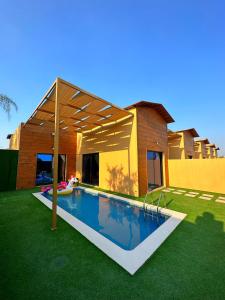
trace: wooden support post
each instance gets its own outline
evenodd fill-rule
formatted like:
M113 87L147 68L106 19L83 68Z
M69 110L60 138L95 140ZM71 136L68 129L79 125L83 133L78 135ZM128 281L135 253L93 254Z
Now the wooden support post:
M57 196L58 176L58 163L59 143L59 106L58 89L59 81L57 77L55 85L55 116L54 145L54 149L53 168L53 191L52 210L52 225L51 229L54 230L56 229L57 219Z

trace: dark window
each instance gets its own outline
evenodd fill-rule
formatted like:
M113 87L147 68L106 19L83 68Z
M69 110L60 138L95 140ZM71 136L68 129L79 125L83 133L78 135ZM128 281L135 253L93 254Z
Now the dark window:
M52 184L53 180L53 155L51 154L47 154L39 153L38 155L37 153L37 158L36 177L36 185ZM66 155L59 154L58 159L58 181L64 181L65 179L66 158Z
M93 153L91 154L85 154L83 155L82 174L82 182L85 183L93 185L99 185L99 153Z
M188 154L188 159L193 159L193 156L189 155Z

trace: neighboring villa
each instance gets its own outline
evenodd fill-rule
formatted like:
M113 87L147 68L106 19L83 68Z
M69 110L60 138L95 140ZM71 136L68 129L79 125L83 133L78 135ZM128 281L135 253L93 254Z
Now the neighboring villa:
M195 154L195 158L198 159L206 159L207 157L207 150L206 145L209 144L209 141L206 137L205 139L201 139L195 140L194 144Z
M206 153L207 158L211 159L214 158L213 155L213 149L215 148L215 144L207 144L206 147L207 155Z
M59 133L58 180L67 180L72 175L78 177L82 183L98 186L104 189L137 196L144 195L148 190L167 185L169 181L168 159L180 159L203 158L207 157L205 145L210 143L207 139L194 142L194 138L199 136L194 128L174 132L168 131L167 124L174 122L172 117L162 104L144 101L137 102L123 109L72 84L61 79L57 79L47 92L40 103L26 123L22 123L13 134L8 135L10 142L10 149L19 149L16 189L31 188L39 185L52 183L55 122L55 102L57 89L57 98L60 106L59 113ZM217 149L213 148L216 156Z
M168 141L169 155L169 159L190 159L195 158L194 139L195 137L199 137L197 131L193 128L189 129L187 129L174 132L170 130L168 132Z
M216 158L218 157L217 152L219 149L219 148L214 145L216 144L208 144L206 145L207 155L206 154L207 158L212 158L210 159L215 158Z
M220 150L220 148L215 146L213 149L213 158L217 158L218 156L218 150Z

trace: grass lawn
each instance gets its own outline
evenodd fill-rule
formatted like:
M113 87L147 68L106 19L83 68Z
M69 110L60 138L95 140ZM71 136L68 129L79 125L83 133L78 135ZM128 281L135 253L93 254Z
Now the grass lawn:
M43 299L140 299L225 299L225 205L217 203L213 200L207 201L167 193L168 208L186 213L187 217L155 253L134 276L131 276L64 221L58 218L58 230L53 232L50 230L51 216L51 211L30 194L36 190L26 190L22 191L0 193L0 299L4 300L13 299Z

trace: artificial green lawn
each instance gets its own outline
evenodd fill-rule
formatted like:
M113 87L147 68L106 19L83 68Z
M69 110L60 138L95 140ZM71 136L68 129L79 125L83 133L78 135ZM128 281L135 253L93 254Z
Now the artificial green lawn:
M146 299L225 299L225 205L217 203L213 200L207 201L167 193L168 208L186 213L187 217L155 253L134 276L131 276L64 221L58 218L58 228L55 232L50 231L51 211L30 194L36 190L23 190L25 191L5 192L0 193L0 299L4 300L11 299Z

